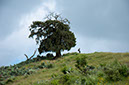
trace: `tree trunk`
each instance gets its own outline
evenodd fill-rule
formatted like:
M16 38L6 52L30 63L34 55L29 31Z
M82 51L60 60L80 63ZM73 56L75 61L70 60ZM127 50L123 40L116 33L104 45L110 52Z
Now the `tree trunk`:
M56 59L58 58L61 57L61 51L60 50L56 52L56 56L53 58Z

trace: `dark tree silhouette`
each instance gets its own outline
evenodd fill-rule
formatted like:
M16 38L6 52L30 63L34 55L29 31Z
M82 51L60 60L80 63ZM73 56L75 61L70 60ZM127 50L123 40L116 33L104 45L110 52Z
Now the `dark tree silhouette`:
M34 37L35 37L36 43L40 45L39 46L38 50L40 54L44 52L56 52L56 57L54 58L57 58L61 56L61 51L68 50L68 51L73 47L76 45L76 39L74 35L70 30L70 25L69 27L70 23L69 20L65 18L64 20L60 15L54 13L50 13L45 19L45 21L35 21L31 24L30 28L31 34L30 32L29 38Z

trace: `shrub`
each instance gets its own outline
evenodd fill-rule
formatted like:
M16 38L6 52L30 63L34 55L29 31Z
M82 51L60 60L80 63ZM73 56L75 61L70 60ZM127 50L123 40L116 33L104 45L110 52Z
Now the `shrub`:
M53 78L57 77L58 75L54 73L50 76Z
M98 81L97 76L93 75L88 75L90 76L85 77L86 79L86 83L85 81L86 84L84 85L96 85Z
M98 82L97 76L93 75L88 75L87 77L83 76L82 76L78 79L76 81L76 85L105 85L103 84L97 84Z
M13 79L9 78L6 82L6 84L14 82L13 81Z
M86 80L87 79L83 78L81 80L81 85L86 85Z
M41 64L41 65L37 66L41 69L46 67L46 66L44 62L42 63Z
M5 82L4 81L0 81L0 85L5 85Z
M64 68L62 70L63 73L65 74L73 72L73 69L70 67L64 66Z
M37 71L33 69L29 69L27 73L28 74L30 75L31 74L36 72Z
M54 57L53 54L49 53L46 55L48 58Z
M62 85L80 85L80 81L78 80L80 79L79 76L78 76L74 74L66 74L62 76L61 77L59 81L61 84ZM59 85L60 85L60 84L59 83Z
M129 76L129 67L128 69L127 65L121 65L119 69L118 69L121 75L125 77Z
M79 57L77 58L76 59L76 64L77 62L76 67L85 67L87 64L86 57Z
M50 63L47 65L47 68L53 68L54 66L54 64Z
M106 75L106 79L109 80L114 81L118 81L122 79L122 77L126 77L129 76L129 70L127 66L125 65L123 65L116 60L112 63L108 64L107 65L103 67L103 71Z
M105 75L103 71L98 71L97 74L98 77L103 77Z
M64 82L67 82L70 78L70 76L68 75L64 75L63 78Z
M75 67L77 67L82 74L87 74L85 75L89 74L89 71L94 69L96 67L87 65L87 61L86 58L88 57L83 56L82 57L78 57L76 60L76 64Z
M51 83L51 85L59 85L59 81L57 80L52 80Z

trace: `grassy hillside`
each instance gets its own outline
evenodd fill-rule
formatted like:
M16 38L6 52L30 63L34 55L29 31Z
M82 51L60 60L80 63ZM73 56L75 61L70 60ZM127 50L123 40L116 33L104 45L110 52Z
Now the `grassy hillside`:
M86 85L84 84L91 85L129 85L129 69L127 69L128 66L129 68L129 53L120 53L100 52L96 52L94 53L85 54L71 53L65 54L60 58L56 60L46 59L40 58L36 58L30 61L26 62L22 62L16 65L9 67L1 67L0 70L1 71L0 80L1 84L14 85ZM78 68L77 62L79 62L78 64L80 64L80 68L79 66ZM80 62L83 62L82 65ZM84 66L84 68L83 69L83 64ZM85 61L86 58L86 62L83 61ZM85 66L84 63L86 64ZM7 73L2 73L5 72Z

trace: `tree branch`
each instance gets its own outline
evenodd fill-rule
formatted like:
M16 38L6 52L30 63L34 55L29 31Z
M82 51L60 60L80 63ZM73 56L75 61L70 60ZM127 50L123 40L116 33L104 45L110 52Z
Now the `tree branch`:
M28 57L25 53L24 55L25 55L27 59L28 61Z
M26 56L27 60L30 60L33 56L34 58L35 53L36 55L37 48L34 52L34 54L29 58L25 53L24 55Z
M28 59L30 59L36 54L37 48L34 52L34 54Z

